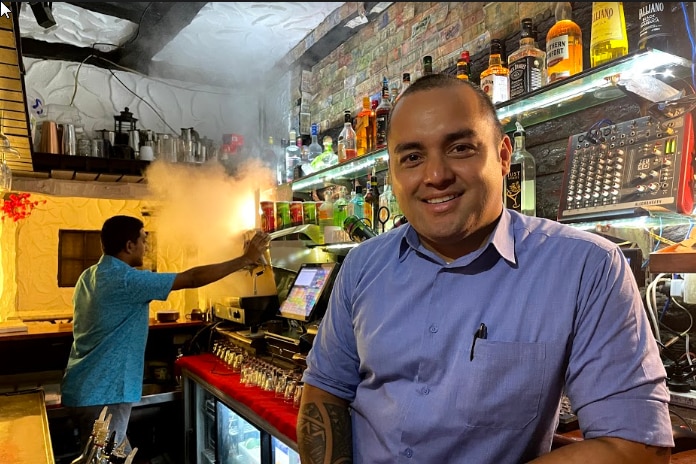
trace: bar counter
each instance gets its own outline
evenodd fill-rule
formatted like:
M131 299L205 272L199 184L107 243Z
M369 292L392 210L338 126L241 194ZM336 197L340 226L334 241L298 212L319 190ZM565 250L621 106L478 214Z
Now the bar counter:
M43 392L37 389L36 391L7 395L0 395L0 463L25 464L54 464L54 459Z
M232 371L229 366L212 354L206 353L198 355L188 356L178 359L177 364L182 370L182 374L191 378L211 391L224 402L262 428L273 435L283 438L286 443L296 445L297 436L296 434L297 410L280 399L275 397L274 393L265 391L255 387L247 388L240 383L240 375ZM576 430L554 435L554 448L583 440L580 430ZM696 449L674 454L671 459L671 464L696 464Z
M260 427L295 448L297 439L296 428L298 410L286 403L280 398L276 398L274 392L265 391L257 387L244 387L240 381L240 375L210 352L198 355L185 356L177 360L177 364L181 369L182 375L190 378L203 385L229 406L246 417Z

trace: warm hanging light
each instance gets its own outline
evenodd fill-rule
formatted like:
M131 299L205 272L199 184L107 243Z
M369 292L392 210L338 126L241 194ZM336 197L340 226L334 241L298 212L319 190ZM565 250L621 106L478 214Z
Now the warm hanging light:
M12 172L7 162L10 159L20 159L20 155L18 151L13 148L8 137L4 133L4 113L0 110L0 193L11 191L12 187Z

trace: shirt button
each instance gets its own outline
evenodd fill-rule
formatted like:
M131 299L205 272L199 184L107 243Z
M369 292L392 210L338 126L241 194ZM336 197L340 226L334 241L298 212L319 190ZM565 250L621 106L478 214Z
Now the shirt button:
M411 458L413 456L413 452L412 449L408 448L407 448L404 453L407 458Z
M431 327L430 325L429 331L432 333L437 333L438 331L438 327L436 325L432 325Z
M424 395L428 395L430 392L429 388L427 386L422 388L422 394Z

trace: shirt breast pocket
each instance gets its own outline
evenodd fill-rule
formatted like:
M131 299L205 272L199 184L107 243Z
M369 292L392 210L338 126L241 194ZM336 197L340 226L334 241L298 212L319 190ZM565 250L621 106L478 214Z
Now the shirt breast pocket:
M517 430L522 429L535 419L539 412L542 393L547 386L546 365L546 345L541 343L499 342L483 339L477 339L471 368L461 381L457 394L456 405L466 424L472 427L480 427Z

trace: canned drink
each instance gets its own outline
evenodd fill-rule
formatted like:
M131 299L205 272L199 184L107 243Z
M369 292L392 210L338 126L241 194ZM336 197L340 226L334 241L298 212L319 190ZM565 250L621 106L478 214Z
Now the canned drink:
M307 201L303 203L303 208L304 224L314 224L318 225L317 210L317 203L313 201Z
M292 226L298 226L303 224L303 201L292 201L289 206L290 210L290 220Z
M273 232L276 230L275 225L275 206L274 202L270 201L261 201L260 204L262 217L261 215L262 230L267 233Z
M280 230L291 227L290 202L286 201L279 201L275 203L276 217L276 230Z

